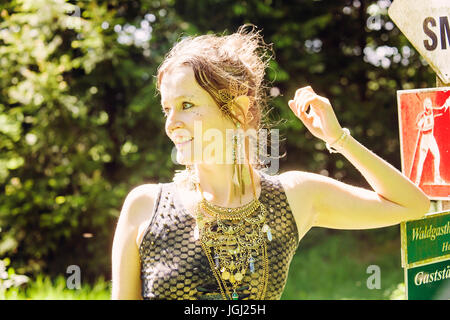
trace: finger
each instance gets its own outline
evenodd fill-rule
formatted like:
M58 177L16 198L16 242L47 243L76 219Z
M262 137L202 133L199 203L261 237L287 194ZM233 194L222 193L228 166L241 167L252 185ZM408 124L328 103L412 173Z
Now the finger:
M303 107L302 111L304 112L308 111L309 108L312 107L312 102L314 102L316 95L308 91L306 91L303 96L303 102L302 100Z
M293 100L289 100L288 104L291 109L294 113L302 122L308 129L309 130L311 130L313 125L314 117L313 115L309 115L305 113L299 112L298 113L299 108L297 103Z
M316 94L312 87L311 86L307 86L306 88L305 86L305 90L307 90L307 91L312 93L315 94Z
M298 116L299 112L298 106L295 100L289 100L288 104L290 108L294 113L294 114Z
M324 112L326 109L328 104L326 100L328 99L326 99L316 95L310 95L312 96L308 96L308 98L301 102L306 106L310 106L315 109L319 112Z
M316 95L308 91L305 91L297 98L296 99L297 102L300 107L299 111L302 112L306 112L311 104L311 102L315 100Z
M314 120L314 116L313 115L309 115L306 113L299 113L298 115L299 119L303 122L306 127L311 128Z
M330 101L326 98L322 96L318 95L311 90L304 90L300 92L298 92L298 95L293 99L296 100L301 100L300 104L304 104L305 100L309 100L313 98L317 99L315 100L317 107L323 108L330 107L331 105Z
M302 105L298 100L290 100L288 103L289 106L296 116L298 116L303 113L305 112L303 111L302 110L303 106Z
M301 88L300 88L296 90L295 95L295 97L299 96L303 93L306 92L310 92L314 94L315 94L315 93L311 86L306 86Z
M304 100L305 98L310 96L314 94L310 91L305 89L300 89L296 91L296 94L293 100L300 101Z
M311 125L314 120L314 117L316 117L316 115L311 109L311 113L309 114L305 112L300 112L300 108L301 106L294 100L289 100L288 104L291 109L297 117L299 117L304 123L305 121L305 125Z
M296 98L300 96L300 95L306 91L308 91L308 88L310 88L310 86L305 86L307 87L303 87L296 90L294 98Z

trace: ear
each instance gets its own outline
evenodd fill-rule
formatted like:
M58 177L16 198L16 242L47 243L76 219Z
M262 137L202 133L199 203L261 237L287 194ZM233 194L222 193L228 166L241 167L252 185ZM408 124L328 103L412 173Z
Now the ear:
M237 115L235 111L236 110L233 110L233 114L239 118L242 122L244 122L242 118L244 115L246 116L248 112L250 105L250 101L249 97L245 95L242 95L235 98L235 103L242 109L243 113L241 115L239 111Z

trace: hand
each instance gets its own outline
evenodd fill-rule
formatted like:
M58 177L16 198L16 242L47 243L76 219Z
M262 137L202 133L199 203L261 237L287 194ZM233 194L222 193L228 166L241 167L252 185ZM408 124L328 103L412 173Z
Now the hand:
M444 112L448 111L447 110L450 106L450 97L448 97L444 105L445 107L445 108Z
M288 105L294 113L303 123L312 134L326 142L332 143L339 139L343 132L343 130L338 121L331 105L327 98L317 95L310 86L306 86L297 90L295 94L294 100L289 100ZM310 112L307 113L309 106Z

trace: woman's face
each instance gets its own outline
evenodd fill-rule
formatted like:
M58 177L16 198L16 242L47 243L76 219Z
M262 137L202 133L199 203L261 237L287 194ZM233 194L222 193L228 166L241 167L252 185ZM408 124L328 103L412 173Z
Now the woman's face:
M209 94L196 81L192 67L188 66L181 66L172 69L162 77L160 88L162 108L166 118L165 129L167 135L175 144L177 151L177 162L185 165L189 164L205 162L210 163L225 163L230 155L226 156L227 144L227 133L230 134L231 130L235 128L233 122L224 116L215 102Z

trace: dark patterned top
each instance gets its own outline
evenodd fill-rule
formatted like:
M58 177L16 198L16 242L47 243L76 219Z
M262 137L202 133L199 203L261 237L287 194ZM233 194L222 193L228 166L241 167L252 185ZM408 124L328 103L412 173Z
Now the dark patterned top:
M201 248L200 241L194 239L195 218L187 212L180 200L175 183L162 183L156 199L151 219L139 247L141 269L142 299L222 299L218 284L206 256ZM269 261L269 271L267 288L264 300L280 299L286 283L290 263L298 245L299 239L297 227L283 188L277 176L271 176L259 170L261 178L261 192L259 200L266 208L268 213L266 218L271 229L273 240L267 243L267 253ZM255 299L261 284L263 273L262 261L256 257L254 273L247 272L242 282L242 286L237 291L240 299Z

